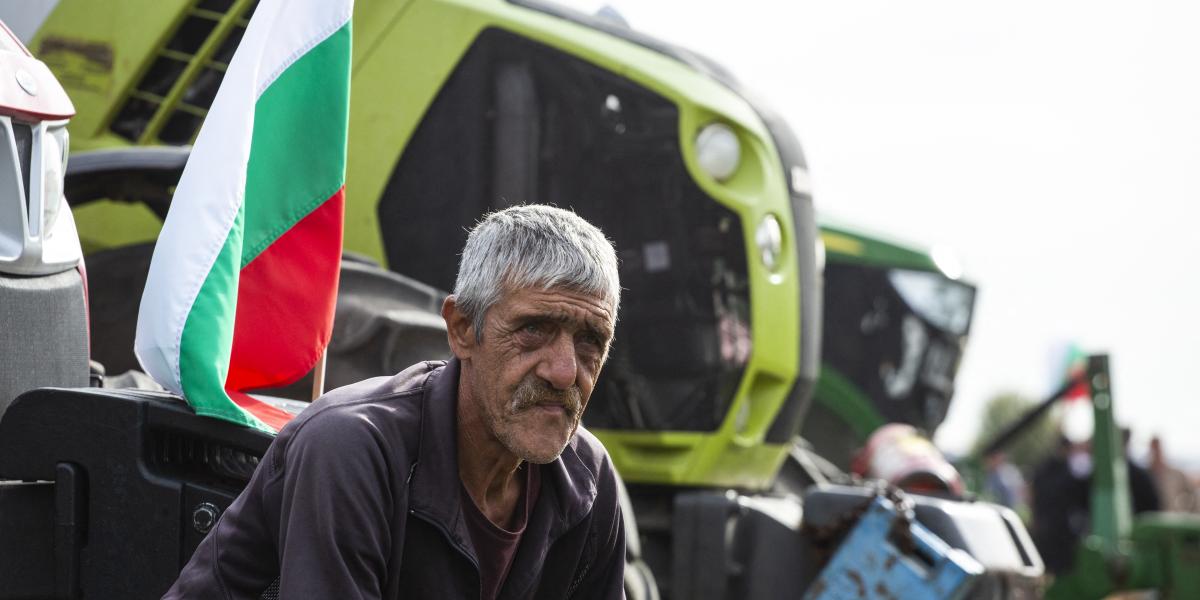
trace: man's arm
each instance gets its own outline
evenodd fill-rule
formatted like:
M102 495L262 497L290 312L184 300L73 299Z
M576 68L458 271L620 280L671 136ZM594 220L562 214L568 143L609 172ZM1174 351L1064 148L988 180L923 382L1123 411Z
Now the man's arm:
M393 501L389 463L374 425L352 413L328 410L286 426L267 453L251 481L198 548L165 599L257 599L278 577L280 598L380 599L390 543L390 529Z
M391 546L391 520L395 503L390 483L392 473L380 433L373 424L353 413L328 411L314 417L298 430L285 454L280 490L278 543L281 598L379 599L386 578L387 556Z
M574 597L601 600L621 600L625 599L624 588L624 576L626 553L625 532L618 492L615 472L607 458L604 463L605 469L601 471L602 475L600 497L606 498L604 514L596 516L601 518L593 522L593 527L597 528L598 542L595 557L589 570L575 590Z

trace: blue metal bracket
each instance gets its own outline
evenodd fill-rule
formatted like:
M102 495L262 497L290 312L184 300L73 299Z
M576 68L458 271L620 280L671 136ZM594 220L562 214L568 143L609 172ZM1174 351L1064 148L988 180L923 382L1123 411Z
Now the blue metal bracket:
M975 578L983 573L983 567L965 552L952 548L921 525L904 518L893 502L882 496L877 496L837 550L830 562L804 596L805 600L833 600L866 598L920 600L959 600L967 595ZM898 544L900 537L904 537L903 550Z

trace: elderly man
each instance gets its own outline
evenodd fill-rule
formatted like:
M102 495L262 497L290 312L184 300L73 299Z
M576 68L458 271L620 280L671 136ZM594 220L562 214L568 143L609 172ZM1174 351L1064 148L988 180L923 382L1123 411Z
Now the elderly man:
M607 355L620 298L615 251L599 230L571 212L545 206L521 206L490 214L469 234L454 291L442 307L454 359L418 364L393 377L372 379L328 393L281 431L248 486L197 550L166 598L243 598L276 597L289 599L418 598L622 598L624 542L615 471L602 445L578 423Z

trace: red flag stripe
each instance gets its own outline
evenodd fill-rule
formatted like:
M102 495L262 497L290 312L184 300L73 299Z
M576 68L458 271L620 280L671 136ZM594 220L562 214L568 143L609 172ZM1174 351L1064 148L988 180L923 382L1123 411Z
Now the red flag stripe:
M230 391L244 391L290 384L309 372L320 357L331 335L340 269L344 192L342 188L273 243L242 270L239 283L237 309L230 369L224 387Z
M227 390L230 397L236 405L246 410L269 426L278 431L293 418L292 414L256 399L242 392L231 390Z

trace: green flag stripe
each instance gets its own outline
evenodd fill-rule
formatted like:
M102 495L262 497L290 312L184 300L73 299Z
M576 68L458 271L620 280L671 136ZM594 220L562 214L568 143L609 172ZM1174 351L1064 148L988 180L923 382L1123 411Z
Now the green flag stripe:
M269 428L235 405L225 392L223 385L226 378L232 348L238 286L237 286L245 211L239 208L237 216L212 267L200 289L185 322L180 345L180 380L185 396L198 414L226 419L270 432Z
M241 266L245 266L290 228L336 192L344 182L347 130L351 43L351 25L348 23L296 61L262 94L256 104L254 129L246 183L246 229L241 255ZM343 81L330 81L333 72L345 76Z

